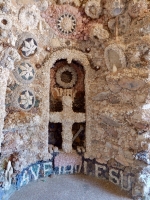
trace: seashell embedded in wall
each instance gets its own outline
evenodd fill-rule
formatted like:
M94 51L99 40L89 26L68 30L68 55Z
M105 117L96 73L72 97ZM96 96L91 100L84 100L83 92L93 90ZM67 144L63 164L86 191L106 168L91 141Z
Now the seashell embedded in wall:
M22 88L24 87L17 89L16 90L13 95L12 98L13 106L14 106L22 110L27 111L29 110L34 106L35 102L35 96L33 91L29 88Z
M5 181L4 188L5 190L9 190L10 187L12 182L13 168L11 162L12 161L8 161L7 166L7 168L5 172Z
M57 27L59 31L63 34L69 34L73 33L76 27L76 20L74 16L70 14L64 14L60 16L57 21Z
M35 54L37 50L37 42L32 38L27 38L27 39L23 41L21 48L21 52L24 57L29 57Z
M35 40L37 44L37 39L38 41L37 37L30 32L24 32L22 33L19 35L18 35L15 45L17 49L20 49L21 45L22 47L23 42L29 38L31 38Z
M26 62L21 62L23 63L19 63L21 64L17 66L13 72L14 75L16 79L20 82L24 84L28 84L32 82L34 79L35 75L35 71L34 67L30 64Z
M126 67L126 60L125 55L123 51L120 46L115 44L113 44L109 45L109 46L105 48L104 56L105 60L108 70L113 71L115 67L115 72L118 68L122 67Z
M12 21L10 17L6 15L0 15L0 28L4 30L10 30L12 26Z
M25 110L29 109L33 106L34 102L34 96L32 92L28 90L24 90L20 95L18 99L18 101L20 108L25 109Z
M87 15L88 16L93 19L95 19L99 18L102 12L101 1L102 0L88 0L85 6L85 12Z
M0 65L5 68L7 68L11 70L15 69L14 68L14 63L20 60L21 58L16 49L11 47L7 47L1 52L0 59Z
M129 3L128 10L129 15L133 18L135 18L143 14L145 10L146 12L147 8L147 2L144 0L140 0L135 2L133 1L132 1Z
M0 3L0 13L2 14L6 13L7 15L9 11L9 4L10 2L6 0L1 0Z
M109 38L109 32L103 28L103 25L98 23L96 23L91 26L89 37L90 35L91 40L95 41L100 40L105 40Z
M35 7L37 6L31 6L33 7L28 8L30 7L23 7L20 9L19 18L19 19L21 23L24 28L29 27L32 29L35 29L36 28L39 21L39 17L40 15L37 8Z
M39 6L40 11L45 11L48 7L48 1L42 1Z
M111 13L113 16L117 16L121 14L122 14L122 13L124 10L124 4L120 1L122 0L115 0L113 3L113 7L111 8L113 8Z

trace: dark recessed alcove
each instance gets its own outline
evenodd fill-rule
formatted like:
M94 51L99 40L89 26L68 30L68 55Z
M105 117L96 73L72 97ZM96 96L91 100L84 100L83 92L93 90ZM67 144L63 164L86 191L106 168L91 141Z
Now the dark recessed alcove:
M73 138L74 140L72 144L73 149L74 149L76 150L78 146L83 147L85 147L85 123L74 123L72 127ZM74 138L75 136L75 140Z
M52 95L50 101L50 112L61 112L63 109L62 100L60 99L54 99Z
M75 96L73 104L73 111L76 112L80 112L85 113L85 92L83 91L78 91Z
M48 143L58 147L60 150L62 147L62 134L61 136L62 128L62 124L60 123L51 123L50 121L49 126L49 130L48 139Z

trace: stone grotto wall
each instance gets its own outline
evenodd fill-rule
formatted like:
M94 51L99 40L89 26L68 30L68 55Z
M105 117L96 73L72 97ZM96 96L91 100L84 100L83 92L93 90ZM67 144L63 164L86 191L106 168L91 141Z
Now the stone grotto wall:
M1 154L0 165L0 191L1 199L7 199L13 191L33 180L53 174L65 174L80 172L101 178L107 179L129 192L134 199L149 199L150 187L149 183L150 177L149 127L150 111L150 88L149 84L150 50L150 2L145 0L26 0L0 0L0 150ZM50 140L49 123L62 123L61 140L61 149ZM74 140L83 146L72 145ZM74 105L79 106L76 110L72 110ZM56 110L51 108L56 104Z

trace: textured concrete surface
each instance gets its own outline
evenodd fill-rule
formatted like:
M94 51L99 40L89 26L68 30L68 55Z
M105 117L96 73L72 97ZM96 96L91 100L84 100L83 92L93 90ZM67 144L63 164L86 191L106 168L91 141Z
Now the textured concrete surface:
M37 181L31 183L24 187L19 191L15 192L10 199L11 200L131 200L131 197L126 194L126 192L122 191L115 185L107 181L103 180L101 180L83 175L57 175L59 176L54 176L42 179L40 179Z

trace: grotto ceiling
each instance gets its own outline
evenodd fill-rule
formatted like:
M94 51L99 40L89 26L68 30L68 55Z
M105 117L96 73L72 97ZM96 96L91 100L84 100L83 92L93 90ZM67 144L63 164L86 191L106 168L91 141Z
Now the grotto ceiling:
M107 179L130 193L134 199L149 199L150 187L150 147L149 143L150 137L150 86L149 82L150 68L150 2L145 0L14 0L0 0L0 150L1 154L0 163L0 199L7 199L11 193L33 180L53 174L69 174L81 172L85 174Z

